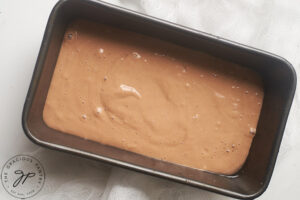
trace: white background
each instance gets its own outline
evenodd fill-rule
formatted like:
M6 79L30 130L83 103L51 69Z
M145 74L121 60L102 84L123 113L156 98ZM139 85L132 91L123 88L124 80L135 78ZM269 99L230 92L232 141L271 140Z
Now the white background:
M46 171L46 182L43 189L34 199L124 199L132 200L137 199L193 199L208 200L231 199L201 190L125 170L104 165L100 163L45 149L32 144L25 136L21 127L21 112L39 50L47 20L50 12L57 0L0 0L0 154L0 168L9 158L22 153L32 155L41 161ZM271 52L279 55L290 61L299 73L300 65L300 0L294 0L244 0L143 0L111 0L112 3L167 20ZM297 91L287 125L279 156L269 188L259 199L266 200L299 199L300 177L300 136L299 132L300 114L300 99ZM0 199L13 199L4 189L0 184Z

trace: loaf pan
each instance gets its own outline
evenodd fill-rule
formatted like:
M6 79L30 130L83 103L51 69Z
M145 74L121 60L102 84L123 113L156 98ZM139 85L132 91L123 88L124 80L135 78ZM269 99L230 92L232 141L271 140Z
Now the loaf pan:
M239 44L201 32L122 8L110 4L92 0L61 0L54 7L49 18L48 22L24 107L22 121L24 132L35 143L53 149L64 151L99 160L148 174L168 179L239 199L252 199L257 197L265 191L270 181L276 160L288 115L292 102L296 85L296 75L292 66L285 60L275 55ZM263 80L264 90L264 99L256 133L247 159L241 170L231 176L221 175L190 168L154 159L116 148L80 138L69 134L65 134L47 127L43 120L43 109L65 31L67 25L73 20L78 18L95 21L157 38L191 49L204 52L209 54L254 70L260 74Z

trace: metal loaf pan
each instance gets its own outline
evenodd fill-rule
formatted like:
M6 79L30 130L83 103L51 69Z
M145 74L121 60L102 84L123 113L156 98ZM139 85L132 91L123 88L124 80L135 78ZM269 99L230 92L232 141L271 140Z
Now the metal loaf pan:
M61 0L56 5L50 15L26 100L23 112L22 125L27 136L35 143L50 148L96 159L152 175L169 179L175 181L240 199L250 199L255 198L262 194L268 186L276 160L288 115L296 87L296 75L292 66L286 61L280 57L217 37L168 22L105 3L93 0ZM186 167L154 159L91 141L85 140L78 137L56 131L46 126L42 116L43 109L51 79L56 63L67 24L75 18L79 18L96 21L143 34L216 56L255 70L262 76L265 94L256 134L247 159L241 170L232 176L220 175Z

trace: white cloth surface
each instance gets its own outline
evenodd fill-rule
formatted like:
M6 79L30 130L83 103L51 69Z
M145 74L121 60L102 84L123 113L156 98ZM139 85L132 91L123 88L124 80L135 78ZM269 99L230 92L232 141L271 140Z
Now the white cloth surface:
M110 166L94 161L81 158L71 155L42 148L29 141L24 134L21 125L21 116L23 105L37 57L48 17L57 0L0 0L0 139L0 168L10 158L21 153L31 155L39 159L45 169L46 179L44 187L33 199L55 200L60 199L72 200L87 199L116 200L120 199L131 200L165 199L169 200L184 199L217 200L232 199L223 196L157 178ZM300 68L300 0L292 0L286 1L276 0L159 0L106 0L114 4L202 31L277 54L285 58L291 62L299 74ZM257 199L266 200L299 199L298 194L300 186L300 136L299 132L300 106L299 89L295 97L288 121L277 162L271 182L266 192ZM0 185L0 199L14 199L4 189Z

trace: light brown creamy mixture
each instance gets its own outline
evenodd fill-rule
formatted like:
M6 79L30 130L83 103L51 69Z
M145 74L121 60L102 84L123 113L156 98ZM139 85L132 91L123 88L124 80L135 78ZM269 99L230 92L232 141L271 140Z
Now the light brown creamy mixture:
M250 70L200 52L191 50L149 37L99 24L83 21L75 21L67 28L44 108L43 117L46 124L50 127L59 131L102 143L154 158L194 168L225 174L231 174L237 171L242 165L247 157L252 140L255 134L263 97L263 92L261 80L256 73Z

